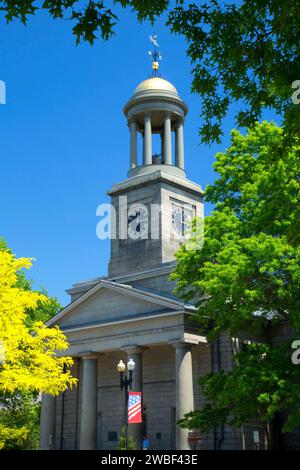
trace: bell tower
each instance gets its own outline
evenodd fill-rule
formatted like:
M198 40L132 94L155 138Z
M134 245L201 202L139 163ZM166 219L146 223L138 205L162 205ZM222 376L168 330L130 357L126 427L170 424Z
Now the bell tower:
M128 125L130 130L130 170L128 174L129 177L135 176L142 173L148 173L153 171L153 165L164 165L164 171L180 177L185 177L184 164L184 155L183 126L185 117L188 111L187 105L181 100L176 89L170 82L158 77L153 77L140 83L135 90L133 95L124 108L124 113L128 121ZM161 153L153 156L152 147L153 134L159 134L161 141ZM142 154L140 159L139 150L137 144L137 132L142 135L143 143ZM172 132L175 132L175 153L172 148Z
M115 212L115 235L111 241L111 254L109 266L109 276L113 277L125 274L141 272L160 267L164 264L175 260L175 253L188 235L189 221L196 217L203 218L203 192L200 186L186 178L184 148L184 122L189 108L180 97L175 87L168 81L157 76L158 63L155 56L155 49L153 65L154 76L143 81L137 86L132 96L125 106L124 111L130 133L130 161L127 179L114 186L109 192ZM160 136L160 153L153 154L153 138L156 133ZM141 139L142 145L137 144Z

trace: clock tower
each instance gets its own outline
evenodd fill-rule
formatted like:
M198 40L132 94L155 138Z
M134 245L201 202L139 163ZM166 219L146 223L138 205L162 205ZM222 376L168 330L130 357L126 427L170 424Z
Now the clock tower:
M187 106L171 83L159 77L155 76L140 82L124 109L130 133L130 167L127 179L113 186L109 192L114 209L114 235L111 241L111 254L109 266L109 277L111 278L161 267L175 259L174 255L188 235L189 221L195 217L203 218L203 191L199 185L187 179L184 162L184 123L188 110ZM160 153L153 153L153 140L155 133L160 138ZM137 143L142 141L141 150Z

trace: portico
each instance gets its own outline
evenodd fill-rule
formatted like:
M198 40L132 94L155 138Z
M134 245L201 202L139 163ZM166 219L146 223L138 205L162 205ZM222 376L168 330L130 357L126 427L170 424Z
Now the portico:
M72 407L78 407L74 412L74 416L78 415L78 423L68 424L67 413L68 403L65 395L64 410L64 427L61 422L61 403L57 406L56 435L63 428L66 435L75 448L75 428L79 430L76 445L79 449L96 449L99 430L99 421L96 416L102 415L102 444L124 425L124 402L118 386L118 375L116 368L118 360L133 358L136 365L133 382L132 391L144 391L145 415L147 419L148 433L151 420L155 418L153 426L153 437L161 434L161 440L178 449L189 449L187 438L187 431L176 427L173 421L176 440L171 435L171 428L166 434L166 428L170 427L172 419L181 419L186 412L193 410L194 403L193 366L192 360L193 348L198 359L200 351L205 352L206 342L204 337L194 333L191 326L187 329L185 325L193 313L193 307L158 295L108 281L101 281L72 304L59 319L59 314L55 321L67 335L70 345L68 353L80 362L79 389L80 400L73 400ZM118 301L124 313L122 320L111 315L100 322L94 322L92 313L96 305L109 307L109 300L114 303L114 310L118 310ZM45 443L49 442L46 436L51 430L49 423L53 417L53 406L47 406L48 395L43 398L43 409L42 432ZM138 446L140 446L145 425L130 425L130 432ZM132 309L145 310L139 315L126 315L126 306L130 303ZM105 446L115 447L116 441L108 441ZM61 436L56 436L56 448L61 441ZM164 409L165 397L169 397ZM74 395L75 390L66 393ZM55 400L61 402L62 396ZM172 407L175 413L172 418Z

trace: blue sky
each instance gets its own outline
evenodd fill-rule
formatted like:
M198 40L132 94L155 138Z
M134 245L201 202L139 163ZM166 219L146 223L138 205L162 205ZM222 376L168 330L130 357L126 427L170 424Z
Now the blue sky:
M1 169L0 202L0 236L5 238L16 255L37 258L28 276L33 278L36 289L43 286L64 305L69 301L64 290L76 282L107 274L109 243L97 239L95 230L97 222L96 209L100 203L108 202L107 191L112 185L126 178L129 162L129 133L122 109L138 83L151 75L151 62L147 53L150 34L157 30L163 57L161 68L162 76L173 83L190 108L185 127L185 149L187 176L204 187L214 179L212 165L216 151L224 150L228 146L230 129L234 126L233 115L229 115L224 126L225 137L221 145L209 147L199 144L198 130L201 110L200 98L190 93L191 67L185 53L186 45L182 38L169 33L162 19L153 28L149 23L139 24L133 13L121 11L115 37L108 42L97 41L93 47L86 44L76 46L70 22L54 21L42 13L31 19L26 27L16 22L7 26L2 18L0 22L0 79L7 83L7 104L0 107L0 147Z

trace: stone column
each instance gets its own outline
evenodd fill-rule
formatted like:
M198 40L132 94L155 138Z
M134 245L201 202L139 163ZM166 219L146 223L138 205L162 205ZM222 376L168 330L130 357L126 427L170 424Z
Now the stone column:
M164 158L165 164L170 165L172 165L172 152L171 131L171 114L169 113L165 113L164 120Z
M151 116L147 114L144 118L144 129L143 150L143 164L146 165L151 165L152 163L152 135L151 120Z
M179 122L177 125L176 130L176 166L184 170L184 151L183 130L183 122Z
M43 394L42 397L41 415L40 420L40 450L53 450L55 446L55 437L56 415L56 400L55 396L48 394Z
M130 169L136 168L137 164L137 125L135 121L131 121L129 124L130 130Z
M133 372L132 392L143 392L143 371L142 358L143 348L136 346L129 346L122 349L127 352L128 360L132 358L135 363L135 369ZM137 446L137 449L141 449L142 444L143 432L143 423L138 424L129 424L129 433L132 437Z
M83 356L82 385L82 389L80 425L80 450L91 450L96 449L97 415L97 355L87 355Z
M164 134L162 130L160 134L161 142L161 162L163 165L164 161Z
M175 355L176 390L176 420L182 419L186 413L194 410L193 376L192 367L192 363L191 344L183 342L177 342L173 344L176 350ZM176 450L189 450L190 448L188 442L188 429L183 429L177 426L176 429Z

